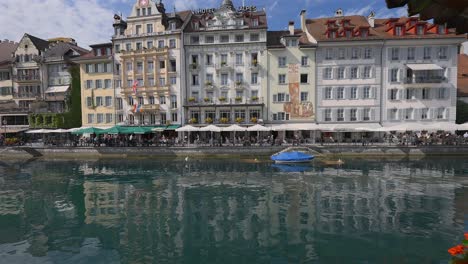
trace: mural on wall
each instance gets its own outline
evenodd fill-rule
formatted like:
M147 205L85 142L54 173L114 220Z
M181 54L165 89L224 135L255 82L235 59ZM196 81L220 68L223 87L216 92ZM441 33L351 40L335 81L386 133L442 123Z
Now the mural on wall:
M289 92L290 98L290 102L284 104L284 111L290 115L290 120L299 119L306 119L311 120L315 119L314 109L313 104L311 101L313 94L309 91L307 101L301 103L300 78L299 70L300 64L289 64L288 67Z

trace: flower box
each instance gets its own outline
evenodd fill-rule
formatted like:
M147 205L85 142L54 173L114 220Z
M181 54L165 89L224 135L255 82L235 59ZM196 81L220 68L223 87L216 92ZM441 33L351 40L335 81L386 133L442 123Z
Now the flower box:
M236 119L236 123L240 123L244 122L244 119L239 117L237 118Z
M205 119L205 123L211 124L212 122L213 124L213 119L209 117Z
M220 123L225 124L229 122L229 119L227 118L221 118L220 121Z

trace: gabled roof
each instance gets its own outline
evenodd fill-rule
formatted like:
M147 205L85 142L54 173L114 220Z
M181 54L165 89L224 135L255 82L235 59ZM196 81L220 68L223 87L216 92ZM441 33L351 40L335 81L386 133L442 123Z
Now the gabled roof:
M45 51L44 56L45 54L45 58L52 57L63 57L71 50L81 55L85 54L89 52L89 50L83 48L69 43L60 42L55 44L51 44L49 49Z
M299 43L299 47L312 47L316 46L316 45L308 41L306 34L301 30L296 29L293 36L292 34L291 36L290 32L285 30L281 31L268 31L267 34L267 48L285 48L285 47L281 41L282 38L289 37L294 37L298 39Z
M26 33L25 36L27 36L33 43L38 50L43 51L49 47L49 43L48 41L31 35Z

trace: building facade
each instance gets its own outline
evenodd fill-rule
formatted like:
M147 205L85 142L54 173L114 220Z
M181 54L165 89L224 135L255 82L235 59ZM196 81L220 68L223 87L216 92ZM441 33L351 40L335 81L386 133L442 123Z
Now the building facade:
M382 122L386 126L401 122L418 123L444 122L455 123L456 117L458 49L467 36L461 35L456 35L452 29L448 29L443 25L435 25L415 17L404 18L376 19L375 28L385 40L385 44L382 54L382 79L383 83Z
M151 125L182 124L182 89L184 81L184 74L182 32L190 16L190 12L167 13L162 2L157 4L150 0L137 0L133 7L131 14L126 21L116 14L114 18L114 27L115 31L112 40L114 46L115 62L114 80L116 85L116 92L120 94L123 99L123 109L118 114L118 123L129 125Z
M184 97L185 118L184 122L195 125L222 124L253 124L264 121L267 116L267 54L266 46L267 32L267 21L265 12L257 10L256 7L240 7L236 9L231 1L224 0L218 8L200 10L193 14L184 34L186 85Z
M373 15L368 19L362 16L344 16L342 10L337 10L334 17L305 20L305 30L318 40L318 45L316 61L317 73L316 91L317 119L318 124L361 123L367 123L376 124L380 123L381 75L381 53L383 42L378 34L371 26Z
M79 64L80 70L81 91L82 127L109 127L115 125L119 119L116 110L123 110L123 101L121 97L117 96L113 80L113 62L112 43L91 45L92 51L74 60L75 63Z
M316 78L315 74L316 70L315 65L316 42L314 38L309 38L306 33L301 30L296 30L294 26L294 22L289 22L289 31L268 31L268 116L267 120L269 124L300 123L315 123L316 119L315 90Z

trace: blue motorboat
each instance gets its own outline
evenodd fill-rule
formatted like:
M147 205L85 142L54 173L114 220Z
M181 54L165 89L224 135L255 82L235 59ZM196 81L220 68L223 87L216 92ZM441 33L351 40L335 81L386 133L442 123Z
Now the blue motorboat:
M315 157L312 155L302 152L296 151L292 151L290 152L284 152L273 155L271 158L275 163L306 163L312 161Z

